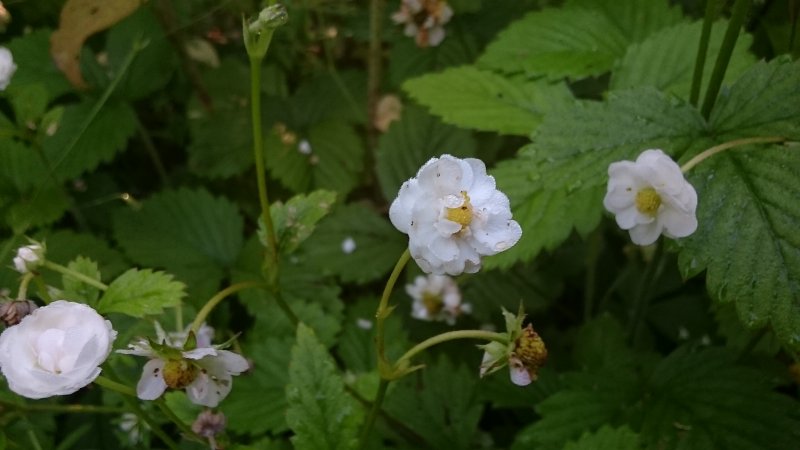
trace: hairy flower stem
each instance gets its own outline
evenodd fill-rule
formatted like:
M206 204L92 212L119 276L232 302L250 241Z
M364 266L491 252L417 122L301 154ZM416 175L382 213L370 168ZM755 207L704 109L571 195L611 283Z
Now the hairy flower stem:
M45 260L42 265L44 267L63 274L73 278L98 289L104 291L108 289L108 285L83 274L48 260Z
M693 77L690 94L690 101L692 105L697 106L699 98L707 52L710 38L710 34L715 14L716 6L716 0L706 0L706 6L704 19L694 68Z
M35 274L31 272L27 272L23 277L20 283L16 300L26 300L28 286L31 280L35 278Z
M786 137L774 136L769 137L756 137L739 139L727 142L710 148L695 156L681 167L681 170L684 174L706 159L716 154L726 150L746 145L770 143L779 143L787 141Z
M277 286L279 261L278 256L277 238L271 216L269 202L266 179L266 170L264 158L262 125L261 116L261 66L263 59L255 56L250 56L251 91L251 108L254 156L261 213L261 218L266 229L269 247L264 258L269 258L271 265L270 275L267 281L273 286Z
M708 119L717 97L734 48L752 1L753 0L736 0L732 8L732 15L725 33L712 73L701 110L702 116Z
M267 287L266 283L259 281L247 281L234 284L220 291L210 298L201 309L196 316L191 326L191 330L195 333L197 333L211 311L221 302L230 295L243 290L252 288Z
M474 339L499 342L503 344L508 344L508 334L483 330L457 330L440 334L432 337L420 343L413 347L400 357L395 364L395 368L399 370L403 370L412 357L433 346L446 342L461 339Z
M392 366L386 357L385 352L385 321L391 313L393 308L388 306L388 301L395 284L410 258L410 251L406 249L397 262L386 283L376 314L376 334L375 341L379 373L381 378L377 393L371 409L363 428L359 448L366 449L368 438L377 416L379 414L392 373Z

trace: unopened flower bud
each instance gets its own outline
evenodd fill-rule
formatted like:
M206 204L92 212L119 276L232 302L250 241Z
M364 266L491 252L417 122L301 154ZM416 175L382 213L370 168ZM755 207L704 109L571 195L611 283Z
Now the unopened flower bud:
M243 35L246 49L250 58L260 60L264 58L268 49L274 30L280 26L288 22L288 14L285 7L279 4L274 4L262 10L257 17L243 24Z
M17 271L23 274L36 270L44 261L45 249L43 245L38 243L31 243L33 244L21 247L17 250L17 254L13 259L14 266Z
M32 300L11 300L1 303L0 304L0 320L8 327L18 324L24 317L32 313L38 307Z
M226 424L226 419L223 413L213 413L209 408L200 413L192 425L192 430L201 437L210 438L214 437L224 431Z

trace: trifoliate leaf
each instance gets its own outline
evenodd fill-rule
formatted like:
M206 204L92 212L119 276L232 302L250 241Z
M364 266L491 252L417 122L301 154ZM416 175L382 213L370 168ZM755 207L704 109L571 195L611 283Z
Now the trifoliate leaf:
M796 232L800 224L800 186L797 176L800 171L800 153L797 148L771 144L747 146L726 151L702 162L688 173L688 179L698 192L698 229L692 236L681 241L683 247L679 263L686 277L705 268L707 288L712 298L723 303L734 302L740 319L749 328L770 327L784 344L800 349L800 235ZM720 97L712 115L712 128L721 135L717 141L727 141L746 136L782 136L796 140L800 138L800 64L783 61L757 64Z
M545 115L552 111L561 109L572 101L572 96L564 83L552 84L541 81L527 81L508 78L470 66L463 66L438 73L425 75L405 82L403 87L416 101L430 108L432 113L443 118L444 122L467 128L510 134L528 135L538 126Z
M96 287L90 285L71 276L63 274L63 297L71 300L94 305L99 296L100 290ZM101 275L97 263L88 258L79 256L66 266L73 272L79 273L97 281L101 281Z
M235 379L233 388L230 394L220 406L228 421L228 428L233 432L255 436L270 432L276 434L287 430L286 417L286 386L289 380L290 348L294 340L293 338L248 339L244 347L246 357L254 363L251 371Z
M133 110L128 104L108 101L83 131L84 123L89 118L94 105L94 101L66 107L57 132L43 141L44 152L58 178L62 180L74 178L97 167L100 163L111 161L117 153L125 149L128 139L135 133L137 119ZM77 136L78 140L71 146Z
M685 99L689 98L698 43L701 35L702 22L681 23L659 31L640 43L631 45L612 72L611 88L615 90L646 86L650 86L676 94ZM756 60L747 50L752 45L752 37L748 34L743 34L738 39L725 74L725 83L735 79ZM713 25L709 41L708 55L718 55L728 21L719 21ZM700 97L702 99L716 59L709 56L706 60Z
M142 8L113 26L108 32L106 44L109 66L113 74L117 72L138 41L146 43L145 47L138 52L127 72L119 83L116 91L126 98L134 100L141 98L159 89L163 88L170 79L176 66L177 59L170 43L161 26L148 8Z
M333 360L325 348L317 339L313 330L301 323L297 329L297 341L292 350L291 362L289 368L289 384L286 389L288 405L286 420L295 435L291 438L296 450L336 450L355 449L358 445L358 432L363 416L362 407L344 391L345 386Z
M578 78L600 74L611 69L615 60L621 57L629 44L640 41L652 32L680 21L680 12L662 0L645 2L627 0L599 5L595 2L578 1L567 7L559 9L547 9L530 13L501 32L496 40L488 46L485 52L478 61L479 65L507 73L523 72L527 74L544 75L553 78L569 77Z
M293 253L301 243L311 236L320 220L330 212L336 199L336 192L317 190L306 195L300 194L295 196L288 200L285 204L277 202L270 206L270 211L280 252L285 255ZM264 224L260 224L259 237L265 247L269 245Z
M399 420L424 439L430 448L459 450L472 448L483 408L482 404L477 401L476 389L478 384L478 372L479 356L475 354L475 367L470 369L462 365L456 365L443 358L433 364L429 364L422 370L400 380L387 396L385 403L385 411L391 416Z
M470 132L444 123L421 108L413 105L405 105L399 120L392 123L388 131L380 137L376 157L377 174L385 200L391 201L396 197L403 182L416 175L420 167L431 158L446 154L463 158L475 156L476 143Z
M140 318L146 315L161 314L164 308L177 306L185 295L185 284L173 280L173 276L162 272L155 272L149 269L140 270L136 269L130 269L112 282L101 298L97 306L98 311L102 313L117 312Z
M487 260L488 265L507 266L516 261L532 258L543 248L552 248L568 237L573 226L583 233L591 231L600 219L608 165L614 161L635 159L642 150L659 147L669 154L681 154L689 148L704 148L708 141L701 140L706 126L698 112L686 103L650 89L641 89L612 94L607 102L580 103L567 112L549 115L533 137L534 143L523 148L516 158L502 162L492 172L500 189L509 196L515 218L523 228L522 240L508 251Z
M234 265L242 246L243 220L236 206L225 198L214 197L205 190L180 190L162 192L143 202L140 210L131 209L119 211L114 218L114 236L129 257L141 265L164 268L189 286L190 294L204 300L215 292L226 270Z
M338 275L345 282L363 283L380 278L389 273L407 245L407 238L399 232L383 217L370 208L357 204L351 204L339 208L320 223L316 231L303 246L299 258L311 267L324 274Z
M305 192L311 189L325 189L334 190L345 196L358 184L363 165L364 148L360 138L351 125L341 121L329 121L312 126L306 135L300 134L293 140L282 141L274 128L267 141L265 153L266 164L272 175L288 188L296 192Z
M17 69L12 79L10 87L17 85L42 84L48 93L47 99L51 100L73 89L60 70L56 66L49 52L51 30L40 29L15 38L7 45L13 56Z
M639 450L641 447L639 436L627 427L623 427L615 429L607 426L605 426L593 433L585 433L576 441L568 443L563 450Z

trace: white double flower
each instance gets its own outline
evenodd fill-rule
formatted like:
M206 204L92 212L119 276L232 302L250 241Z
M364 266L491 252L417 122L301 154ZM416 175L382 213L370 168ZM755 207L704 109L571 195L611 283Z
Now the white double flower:
M481 268L481 256L494 255L515 245L521 237L522 230L517 222L513 220L508 198L496 188L494 178L486 173L485 165L480 160L472 158L462 159L447 155L437 158L432 158L418 171L417 175L404 183L390 208L390 218L395 227L409 236L409 249L411 255L425 273L457 275L463 273L475 273Z

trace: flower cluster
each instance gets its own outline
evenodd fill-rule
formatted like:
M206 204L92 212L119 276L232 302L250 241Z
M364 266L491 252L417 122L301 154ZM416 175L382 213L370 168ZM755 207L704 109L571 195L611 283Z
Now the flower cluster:
M127 350L117 350L118 353L129 354L151 358L144 366L142 375L137 385L137 396L143 400L154 400L160 397L168 387L174 389L185 389L189 400L193 403L215 408L229 393L232 387L232 376L240 374L249 369L249 363L240 355L220 348L224 346L211 346L209 341L189 331L182 343L171 339L157 326L158 343L143 338L131 344Z
M483 377L509 365L511 382L520 386L526 386L537 379L539 370L546 361L548 352L543 341L530 324L526 328L521 328L525 317L521 310L516 316L504 310L503 312L505 319L508 336L508 343L492 342L481 346L485 351L480 369L480 376Z
M100 366L108 357L117 334L110 323L89 306L64 300L58 300L35 310L18 324L7 328L0 336L0 367L12 391L27 398L38 399L58 395L68 395L91 383L101 372Z
M425 273L458 275L465 272L474 273L481 269L481 256L494 255L515 245L521 236L522 230L518 223L512 219L508 197L496 189L494 178L486 173L485 165L480 160L472 158L462 159L447 155L437 158L432 158L418 171L417 175L404 183L390 208L390 219L396 228L409 235L409 249L411 255Z
M623 161L612 163L608 169L609 178L607 192L604 201L605 208L616 216L617 223L623 230L628 230L633 242L639 245L648 245L654 243L661 234L671 238L687 237L697 229L696 209L698 199L695 189L684 177L679 166L660 149L649 149L640 154L636 161Z
M453 15L453 9L443 0L402 0L400 9L392 15L392 20L399 25L404 25L404 35L415 38L418 47L438 46L445 38L445 31L443 26L450 21Z
M456 320L461 315L471 313L471 305L462 303L462 299L460 291L454 280L450 277L445 275L431 275L425 276L417 276L413 284L408 284L405 288L408 295L412 297L413 301L411 316L415 318L427 321L444 321L450 325L454 325Z
M6 47L0 47L0 91L5 90L9 84L17 68L16 64L14 62L12 53Z

